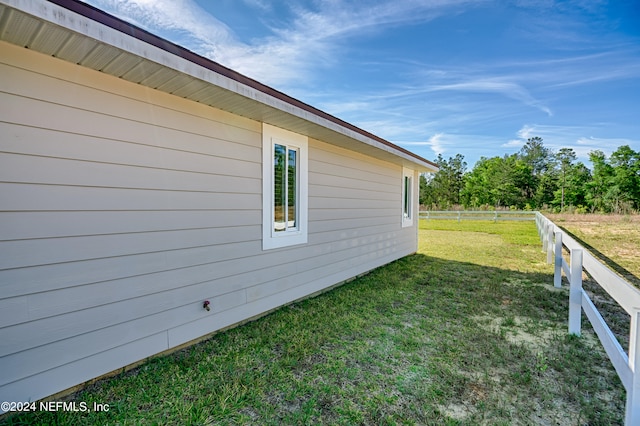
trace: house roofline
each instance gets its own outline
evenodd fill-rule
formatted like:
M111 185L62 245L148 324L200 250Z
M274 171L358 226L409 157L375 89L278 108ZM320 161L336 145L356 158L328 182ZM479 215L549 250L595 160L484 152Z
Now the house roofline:
M410 151L356 126L288 95L220 64L125 21L91 5L75 0L46 0L90 20L97 22L126 35L153 46L163 51L176 56L273 98L290 105L319 118L327 121L365 138L383 145L389 149L403 154L427 170L437 171L438 167L435 163L420 156ZM7 2L15 4L16 0ZM18 0L17 3L24 3Z

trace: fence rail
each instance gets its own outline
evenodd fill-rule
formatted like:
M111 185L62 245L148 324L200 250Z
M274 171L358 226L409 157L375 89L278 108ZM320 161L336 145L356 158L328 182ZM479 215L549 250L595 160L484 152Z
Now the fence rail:
M419 212L419 218L428 220L433 219L441 219L456 220L459 222L462 220L491 220L495 222L500 221L531 221L536 219L536 212L532 211L466 211L462 210L450 211L439 211L425 210Z
M543 244L543 249L547 254L547 263L555 263L554 286L561 287L561 275L563 271L569 282L569 333L581 335L581 315L583 310L592 325L627 392L625 426L640 425L640 374L636 374L636 366L640 366L640 291L599 261L559 227L537 211L535 218L538 231ZM630 316L630 338L628 355L623 349L586 292L582 289L582 276L583 268ZM563 246L569 251L570 263L566 262L563 256Z

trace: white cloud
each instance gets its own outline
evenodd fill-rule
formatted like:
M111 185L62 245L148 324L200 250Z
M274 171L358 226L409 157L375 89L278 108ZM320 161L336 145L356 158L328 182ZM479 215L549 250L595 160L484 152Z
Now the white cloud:
M524 144L525 142L521 139L513 139L501 145L501 147L512 148L520 148L525 145Z
M589 152L597 150L603 151L608 157L621 146L626 145L630 146L633 150L634 147L640 147L640 140L634 140L626 138L613 138L591 137L581 137L576 140L576 145L574 149L579 156L588 157Z
M271 4L268 0L243 0L243 2L250 6L264 11L269 10L270 10L272 5Z
M619 147L624 145L635 146L640 146L640 140L636 140L625 138L587 137L582 135L596 132L600 133L609 131L606 127L597 125L585 126L534 125L524 125L517 133L518 139L511 140L501 146L506 147L516 147L524 145L528 138L537 136L542 138L545 146L553 151L557 152L561 148L569 148L573 149L579 160L585 163L589 163L589 152L597 150L601 150L608 156Z
M447 150L445 146L449 144L446 140L445 142L446 137L444 133L436 133L430 137L427 141L395 141L395 143L401 146L408 147L428 147L432 150L435 155L444 154Z
M364 111L370 111L377 107L366 100L353 100L348 97L350 96L345 96L345 100L336 100L321 102L318 103L322 109L327 111L334 115L340 115L346 113L354 113ZM313 96L310 93L309 96Z
M405 52L398 52L398 58L357 56L380 73L390 69L394 77L374 87L378 74L371 73L372 82L347 81L356 64L350 62L344 68L341 62L349 59L351 42L402 26L427 22L445 14L467 13L470 5L490 3L484 0L373 0L366 2L351 0L314 0L278 3L279 13L276 18L276 3L268 0L241 0L263 18L259 19L263 36L253 39L241 38L223 22L208 13L193 0L89 0L99 7L253 78L275 87L391 141L421 151L421 155L464 153L466 157L502 155L506 151L517 150L531 137L540 136L551 150L572 146L584 162L589 149L602 149L609 153L620 145L640 146L638 140L616 139L610 135L624 135L634 131L592 122L581 127L543 124L524 124L511 136L504 128L516 129L521 123L540 122L544 123L581 122L582 116L570 117L573 110L565 101L575 96L576 85L603 84L607 81L633 78L640 73L637 42L606 37L601 43L574 50L568 48L560 53L553 49L540 55L525 55L481 57L474 62L441 60L436 56L403 56ZM551 13L555 0L530 0L527 7L544 9ZM548 30L540 24L542 17L536 13L533 33L544 36ZM344 80L334 78L327 71L347 69ZM598 119L617 123L616 117L605 116ZM336 90L331 84L341 84ZM571 35L575 28L566 31Z
M535 136L536 135L533 135L535 129L533 127L526 125L524 125L517 133L518 137L521 139L527 140L528 139Z
M536 108L540 110L549 116L553 116L550 108L545 105L540 101L534 98L527 89L520 84L500 78L495 78L491 79L478 79L449 84L434 85L428 91L435 91L448 90L473 92L496 93L519 101L526 105Z
M443 145L443 140L442 142L443 134L441 133L437 133L430 138L428 142L431 148L436 155L443 154L446 150Z
M97 6L138 25L167 37L166 32L170 32L172 40L198 53L248 76L270 85L287 86L306 81L312 73L337 61L341 51L340 39L378 31L396 25L433 19L450 7L482 2L482 0L443 0L427 2L415 0L401 2L385 0L363 4L346 0L334 0L317 3L314 10L297 5L292 7L293 19L280 28L269 28L272 35L247 42L241 42L228 27L203 9L193 0L90 0ZM248 4L259 9L268 10L271 6L266 0L243 0Z
M547 125L535 124L524 124L516 133L517 137L526 143L526 139L533 137L541 137L546 145L570 141L574 144L578 135L586 129L584 127L574 126Z
M115 12L127 20L134 20L145 28L168 31L175 31L184 35L188 35L197 41L219 46L233 44L234 37L232 32L227 26L205 11L192 0L96 0L99 6Z
M191 0L95 0L91 2L113 14L155 33L161 33L165 37L194 51L224 64L230 52L241 52L247 47L239 42L230 28L200 7L197 3Z

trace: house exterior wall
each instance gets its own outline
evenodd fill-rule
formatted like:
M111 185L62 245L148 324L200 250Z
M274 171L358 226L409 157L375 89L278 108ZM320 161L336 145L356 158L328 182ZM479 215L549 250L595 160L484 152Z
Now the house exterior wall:
M0 400L17 401L37 400L321 290L416 251L417 226L402 228L401 200L402 167L309 138L309 222L308 243L275 250L262 250L261 123L138 85L0 41ZM211 300L211 312L202 309L203 300Z

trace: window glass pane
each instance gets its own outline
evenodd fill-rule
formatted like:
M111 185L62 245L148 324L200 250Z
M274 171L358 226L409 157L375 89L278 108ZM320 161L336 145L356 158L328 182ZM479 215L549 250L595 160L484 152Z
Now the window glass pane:
M404 176L404 196L403 213L405 218L409 218L411 213L411 178L408 176Z
M286 230L285 222L286 218L286 147L282 145L276 144L274 146L274 177L273 181L274 185L274 230L277 232Z
M287 197L288 205L287 228L293 228L297 227L297 181L298 175L297 168L298 170L297 161L297 151L291 148L288 152L288 168L287 177L288 181L287 188L288 195Z
M262 224L262 249L266 250L308 243L308 137L263 123L262 146Z

